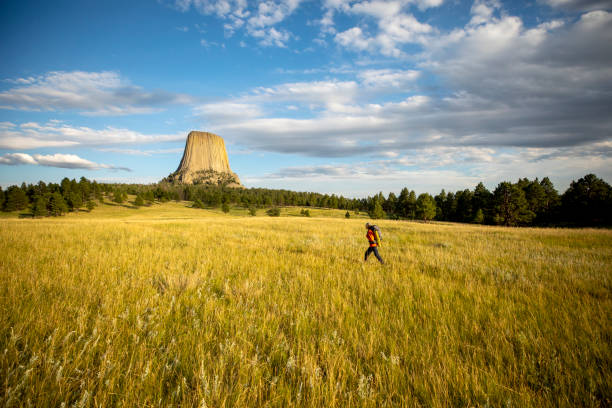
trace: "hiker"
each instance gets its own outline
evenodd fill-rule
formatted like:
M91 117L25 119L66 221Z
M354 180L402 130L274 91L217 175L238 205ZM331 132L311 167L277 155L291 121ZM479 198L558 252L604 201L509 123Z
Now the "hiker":
M364 261L367 261L369 255L372 251L381 264L385 264L378 252L378 247L380 243L380 235L379 230L377 226L366 223L367 232L366 236L369 242L369 247L366 251Z

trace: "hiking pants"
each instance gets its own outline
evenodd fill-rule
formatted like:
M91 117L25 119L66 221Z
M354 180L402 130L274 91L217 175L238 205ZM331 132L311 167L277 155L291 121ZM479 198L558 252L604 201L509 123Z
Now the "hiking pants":
M380 262L382 264L384 263L383 259L381 257L378 252L377 247L369 247L366 251L364 261L367 261L369 255L373 252L376 257Z

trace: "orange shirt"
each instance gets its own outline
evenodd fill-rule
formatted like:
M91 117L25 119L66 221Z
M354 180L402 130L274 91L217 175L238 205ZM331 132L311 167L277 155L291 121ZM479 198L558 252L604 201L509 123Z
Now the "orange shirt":
M370 229L368 229L366 236L367 240L368 239L370 246L371 247L375 247L377 246L374 232Z

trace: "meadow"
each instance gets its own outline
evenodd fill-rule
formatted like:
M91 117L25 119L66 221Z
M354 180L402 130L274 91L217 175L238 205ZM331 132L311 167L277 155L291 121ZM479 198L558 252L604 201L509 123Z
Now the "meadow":
M310 209L312 217L299 217L301 208L284 208L280 217L267 217L263 209L251 218L244 209L234 209L227 215L217 210L191 209L187 203L170 202L137 209L106 203L93 211L53 218L31 219L8 215L0 220L0 406L69 407L251 407L507 406L511 407L610 406L612 402L612 231L601 229L561 229L511 228L385 220L376 222L384 233L383 266L373 257L365 264L365 213L344 218L345 211Z

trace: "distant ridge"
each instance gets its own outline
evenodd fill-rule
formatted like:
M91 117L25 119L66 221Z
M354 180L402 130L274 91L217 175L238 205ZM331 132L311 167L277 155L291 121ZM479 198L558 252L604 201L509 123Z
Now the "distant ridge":
M197 131L191 131L188 135L183 156L181 161L176 171L168 176L164 181L180 184L201 184L222 185L230 187L243 187L237 175L231 171L229 163L228 157L223 138L213 133Z

